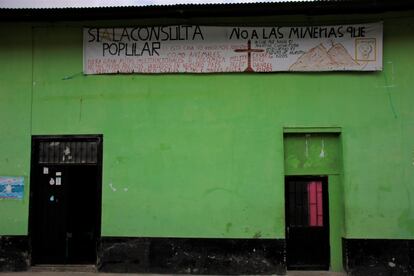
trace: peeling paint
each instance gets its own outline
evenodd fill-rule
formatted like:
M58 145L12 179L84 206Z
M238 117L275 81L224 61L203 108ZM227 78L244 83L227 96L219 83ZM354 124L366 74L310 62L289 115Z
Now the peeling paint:
M321 142L321 151L319 155L320 158L324 158L325 156L325 150L324 139L322 139Z
M28 269L30 264L29 245L27 236L0 236L0 272L15 271L23 271Z
M305 136L305 157L308 158L309 158L309 147L308 138L310 135L308 134L306 135Z
M111 183L110 181L109 186L113 192L116 192L117 190L113 185L112 181Z
M98 257L99 261L98 268L100 272L156 273L179 274L218 275L286 275L285 257L285 244L284 240L266 239L231 239L169 238L104 238L101 242L101 250Z
M412 241L406 240L371 239L345 239L346 253L346 265L349 275L362 276L395 275L403 276L404 275L413 275L412 272L413 272L410 259L410 253L413 247Z

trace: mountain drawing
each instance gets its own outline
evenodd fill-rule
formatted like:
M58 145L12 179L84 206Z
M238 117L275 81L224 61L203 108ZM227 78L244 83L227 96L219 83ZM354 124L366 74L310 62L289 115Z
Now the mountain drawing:
M289 70L294 71L319 71L334 70L357 69L362 66L356 62L341 43L336 43L328 50L321 44L311 49L299 57L295 63L290 66Z

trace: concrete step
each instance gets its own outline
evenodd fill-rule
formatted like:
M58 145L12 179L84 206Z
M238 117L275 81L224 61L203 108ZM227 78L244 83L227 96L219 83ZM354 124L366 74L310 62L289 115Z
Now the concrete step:
M77 272L92 273L96 273L97 271L96 267L93 265L35 265L30 268L29 272Z
M130 276L128 275L135 276L141 275L144 276L160 276L175 275L173 274L154 274L132 273L97 273L95 266L59 266L43 265L41 266L35 266L30 269L30 271L22 272L0 273L0 276L66 276ZM343 272L316 271L288 271L286 276L346 276L347 274ZM184 275L179 276L192 276L189 274ZM87 271L88 268L91 271Z
M287 274L287 276L345 276L348 275L344 272L340 272L322 271L288 271Z

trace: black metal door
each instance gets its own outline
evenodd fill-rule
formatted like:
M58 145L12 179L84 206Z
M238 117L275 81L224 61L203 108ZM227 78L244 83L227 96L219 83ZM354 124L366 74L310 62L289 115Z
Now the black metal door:
M65 136L59 137L35 136L32 141L32 163L30 209L30 232L32 247L32 264L88 264L96 262L97 243L100 232L101 192L101 176L102 136Z
M325 270L329 269L330 259L329 232L329 215L328 192L327 177L286 177L285 183L286 217L287 264L289 269L294 269L313 270L320 269Z

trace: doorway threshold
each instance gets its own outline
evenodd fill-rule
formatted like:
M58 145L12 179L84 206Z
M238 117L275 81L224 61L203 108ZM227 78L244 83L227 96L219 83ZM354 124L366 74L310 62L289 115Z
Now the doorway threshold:
M52 264L54 265L37 265L33 266L30 268L30 272L93 272L93 273L97 272L96 266L94 265L56 265Z
M344 276L348 275L344 272L340 272L324 271L313 271L299 270L301 271L295 270L288 270L287 272L287 276Z

